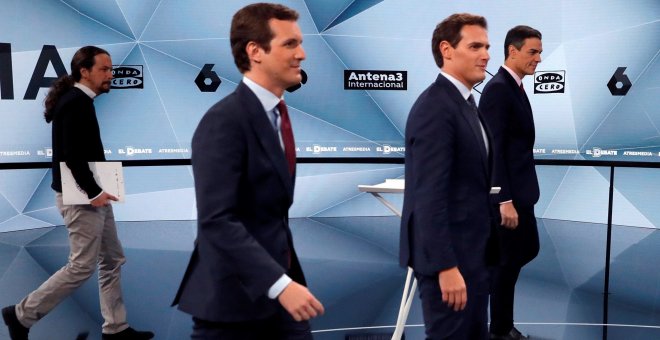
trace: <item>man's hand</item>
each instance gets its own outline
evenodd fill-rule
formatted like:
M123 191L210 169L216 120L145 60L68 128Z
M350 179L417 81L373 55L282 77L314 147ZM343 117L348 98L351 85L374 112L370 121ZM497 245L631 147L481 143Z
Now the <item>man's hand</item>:
M105 206L110 204L110 201L118 201L118 198L112 195L105 192L102 192L99 196L90 202L92 206L96 207L100 207Z
M442 295L442 299L449 307L454 309L454 311L459 311L464 309L467 303L467 291L465 282L457 266L449 269L439 272L439 284Z
M515 229L518 225L518 215L516 210L511 201L506 203L501 203L500 205L501 225L508 229Z
M282 305L296 321L308 320L324 313L324 308L321 303L317 300L305 286L299 284L292 280L277 298Z

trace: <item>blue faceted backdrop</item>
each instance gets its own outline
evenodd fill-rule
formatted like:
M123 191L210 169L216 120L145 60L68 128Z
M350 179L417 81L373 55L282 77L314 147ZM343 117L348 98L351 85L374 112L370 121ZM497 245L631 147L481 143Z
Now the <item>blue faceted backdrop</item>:
M660 48L660 2L655 0L591 1L290 0L280 2L299 11L307 59L302 66L310 78L299 90L285 95L293 122L299 157L403 157L403 133L408 112L417 95L435 79L438 71L431 55L430 38L434 25L453 12L473 12L488 18L492 57L487 70L493 75L503 62L503 40L507 29L522 23L543 32L543 61L536 71L564 75L554 86L564 93L543 93L543 84L530 76L523 80L533 107L537 131L536 156L541 159L573 159L659 162L660 90L658 59ZM72 55L81 45L98 45L111 52L114 65L140 66L143 89L115 89L95 100L108 160L189 158L192 133L206 109L233 90L242 77L233 63L228 40L230 19L235 11L251 1L105 0L0 0L0 163L49 161L50 127L41 117L46 88L38 89L36 99L25 99L31 80L58 75L52 52L41 52L45 45L53 45L67 72ZM518 329L542 339L596 339L602 337L602 315L607 307L610 339L660 339L660 275L655 264L660 252L658 244L660 173L657 169L616 168L614 174L613 223L608 306L603 305L610 168L589 166L538 166L542 197L536 207L541 243L541 254L523 270L518 287L515 318ZM291 226L310 288L326 306L327 314L311 323L316 340L342 339L347 334L393 332L406 271L398 266L399 219L373 197L357 190L359 184L375 184L404 175L403 164L299 164ZM158 339L184 339L190 335L191 318L169 306L185 268L196 234L196 213L192 174L189 166L125 167L126 203L114 205L120 236L128 258L122 276L131 325L156 331ZM67 234L50 188L51 174L47 169L0 170L0 306L15 304L67 261ZM80 331L89 330L91 339L100 339L97 283L92 279L32 329L34 339L73 338ZM344 90L344 70L407 71L406 90ZM214 92L201 92L194 79L210 63L222 82ZM421 308L416 297L406 328L406 339L423 339ZM625 96L612 95L608 83L620 66L632 85ZM37 65L44 53L52 58L42 73ZM403 197L391 193L384 197L400 208ZM0 327L0 339L9 338L4 327Z
M295 129L299 157L401 157L406 116L417 95L436 78L438 71L431 55L430 38L435 24L454 11L483 14L489 21L489 34L492 47L488 72L494 74L503 62L503 41L506 31L517 24L531 25L543 32L544 52L536 77L526 77L525 82L534 111L537 129L536 154L539 158L566 159L601 159L639 161L660 161L660 96L658 60L660 41L660 2L653 0L617 1L465 1L291 0L281 2L299 11L307 59L302 65L310 79L298 90L286 96ZM234 65L228 40L231 15L250 1L197 1L143 0L89 1L3 0L0 15L0 41L4 46L0 63L0 120L0 162L41 161L48 158L50 145L49 128L40 117L46 89L35 82L30 90L39 92L26 100L31 78L56 77L56 61L45 59L47 68L36 67L44 45L54 45L66 71L74 50L88 44L102 46L112 54L114 64L140 66L142 89L116 89L96 100L109 159L188 158L191 135L206 108L233 90L242 77ZM406 71L406 90L344 90L344 70ZM222 83L213 92L202 92L194 81L205 65L218 75ZM608 83L619 67L631 85L625 96L612 95ZM540 79L548 72L562 76L549 84L563 92L552 94ZM612 83L615 88L624 86L624 81Z

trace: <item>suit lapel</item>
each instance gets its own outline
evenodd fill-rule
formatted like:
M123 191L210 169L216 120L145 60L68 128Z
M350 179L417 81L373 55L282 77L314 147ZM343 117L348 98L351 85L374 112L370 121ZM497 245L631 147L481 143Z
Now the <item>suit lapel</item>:
M461 107L462 114L470 126L476 140L481 157L482 163L484 169L488 174L488 168L487 163L488 157L488 153L486 149L486 144L484 140L484 135L482 132L481 128L483 125L485 130L485 125L482 120L478 113L474 111L470 104L463 100L465 103L459 107ZM460 98L462 99L462 95Z
M480 122L484 129L484 131L489 142L488 144L489 148L488 152L486 156L487 161L486 166L488 176L490 177L490 172L491 174L493 156L492 145L492 135L487 124L486 124L481 112L479 111L478 113Z
M531 112L531 105L528 98L526 94L526 92L521 91L524 102L525 103L528 110L528 112L532 113Z
M245 107L245 113L248 117L251 127L264 151L276 170L292 202L293 200L293 179L289 172L285 156L280 144L278 136L267 116L261 104L256 96L242 81L237 87L236 91Z
M467 122L474 136L476 145L479 150L484 171L488 174L488 155L485 142L483 136L480 125L480 117L473 110L470 104L465 100L456 86L441 74L438 76L437 80L441 87L447 89L448 96L456 103L461 111L461 115ZM481 120L481 125L486 128L484 123L483 125L483 120Z
M521 91L521 90L516 81L507 70L500 66L499 72L503 74L502 75L511 89L515 96L518 100L520 104L521 108L525 113L526 118L529 119L533 126L533 116L530 103L527 97L525 92Z

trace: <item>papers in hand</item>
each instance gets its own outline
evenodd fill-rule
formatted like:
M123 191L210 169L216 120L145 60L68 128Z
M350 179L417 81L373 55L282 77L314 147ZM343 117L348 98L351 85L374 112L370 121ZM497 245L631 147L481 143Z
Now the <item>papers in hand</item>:
M121 162L88 162L90 170L93 174L96 183L101 187L103 191L118 198L118 202L123 203L125 198L125 191L123 174ZM87 193L78 186L69 168L67 167L65 162L60 162L61 180L62 184L63 204L69 205L72 204L90 204L90 200L87 195Z

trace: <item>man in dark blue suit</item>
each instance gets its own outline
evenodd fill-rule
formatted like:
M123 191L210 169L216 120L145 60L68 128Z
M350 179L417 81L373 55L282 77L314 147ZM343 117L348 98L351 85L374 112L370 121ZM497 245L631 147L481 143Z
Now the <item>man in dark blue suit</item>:
M193 339L311 339L311 329L307 320L323 313L323 307L305 286L305 279L293 246L287 212L293 201L295 177L295 146L287 110L282 98L285 89L301 82L301 62L306 57L302 45L302 33L297 23L298 13L284 6L260 3L244 7L235 14L231 22L230 41L235 62L244 77L234 92L210 108L197 127L192 140L192 161L198 213L198 233L191 259L174 302L183 311L193 315Z
M493 257L489 243L491 231L490 186L491 155L489 133L476 107L471 91L473 86L484 79L489 56L488 49L487 24L485 18L469 14L454 14L442 21L433 32L432 50L436 63L441 69L440 75L418 98L411 109L406 126L405 188L400 243L400 265L412 267L419 285L427 339L455 339L466 340L487 338L488 259Z
M515 287L521 268L537 256L539 249L539 239L533 205L539 200L539 187L533 157L533 148L535 140L535 131L532 110L521 81L525 75L533 75L537 65L541 60L542 45L540 32L528 26L516 26L507 33L504 45L505 63L484 88L480 101L479 107L493 135L493 147L495 151L494 166L494 184L501 187L501 191L496 198L502 227L498 229L500 241L501 264L493 270L490 309L491 322L490 327L491 339L527 339L513 326L513 312Z

